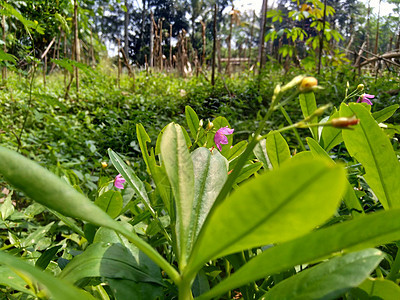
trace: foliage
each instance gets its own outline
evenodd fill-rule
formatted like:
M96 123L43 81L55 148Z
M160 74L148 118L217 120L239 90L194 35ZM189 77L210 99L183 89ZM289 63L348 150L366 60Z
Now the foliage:
M233 289L246 298L291 299L298 297L319 297L330 298L368 293L370 284L384 285L397 280L398 266L394 241L398 240L400 227L396 183L399 164L387 134L397 128L389 123L385 133L374 119L381 123L392 117L398 105L371 113L368 104L346 103L355 100L363 91L344 89L345 100L328 118L320 119L326 106L318 105L312 91L298 95L297 87L302 81L302 75L274 88L267 77L263 80L258 101L247 102L258 93L251 78L221 82L211 91L206 80L194 78L185 82L160 74L141 74L135 81L141 88L134 94L130 92L130 78L124 78L125 91L115 90L109 77L98 71L88 73L82 78L91 88L82 90L80 101L62 99L63 91L42 90L41 86L34 84L32 112L27 129L18 144L13 135L18 129L18 118L2 119L2 128L7 130L1 142L52 168L56 176L36 163L4 147L0 148L0 172L5 180L17 189L12 193L9 184L3 192L8 194L0 208L2 219L2 273L22 280L1 282L5 294L63 297L78 297L59 293L53 287L60 284L72 293L84 293L80 297L125 299L135 295L140 299L171 298L190 299L230 298ZM18 94L5 93L10 101L6 107L11 116L18 116L29 92L21 87ZM234 136L228 135L228 143L218 150L214 142L215 131L226 126L235 129ZM361 121L353 130L331 127L335 118L344 117L350 120L353 115ZM118 190L113 185L113 178L119 172L126 180L125 190ZM52 273L39 277L37 269L9 254L15 254ZM277 111L284 108L297 122L287 124ZM309 150L293 154L292 149L299 148L306 133ZM388 293L397 298L399 289L392 285L390 290L378 289L376 293ZM23 204L19 190L37 202ZM261 108L263 97L271 100L268 110ZM228 123L239 116L249 121ZM254 123L254 111L259 109L260 118ZM335 163L328 155L340 158L342 163ZM189 131L177 123L186 120ZM113 163L115 171L100 163ZM318 98L332 91L329 85L327 91L319 93ZM185 106L185 102L193 105L197 111ZM55 77L50 86L60 84ZM70 289L71 283L82 289ZM377 277L374 283L367 276ZM12 201L20 202L15 209ZM382 274L389 274L383 282ZM226 83L230 88L226 96ZM175 122L165 126L172 118Z

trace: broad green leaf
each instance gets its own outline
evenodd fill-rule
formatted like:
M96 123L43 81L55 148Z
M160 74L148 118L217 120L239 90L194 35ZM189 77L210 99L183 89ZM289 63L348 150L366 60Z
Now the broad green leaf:
M119 215L122 209L123 205L123 199L121 193L117 191L110 190L102 194L95 200L95 204L98 206L107 213L110 217L115 218Z
M397 284L392 281L387 280L380 278L369 278L364 281L358 288L354 289L349 294L358 298L354 299L400 299L400 288Z
M301 108L304 118L306 118L312 114L317 108L314 92L309 92L307 93L300 93L299 96L299 100ZM318 127L310 127L309 129L314 139L318 139ZM308 123L310 124L319 122L317 116L314 116Z
M163 289L161 285L150 283L137 282L129 280L123 279L107 278L107 282L113 292L116 299L131 299L140 300L159 299L163 299Z
M0 208L1 218L3 221L5 220L14 213L14 206L13 206L11 198L13 194L13 191L10 191L3 203L1 204Z
M103 227L102 227L97 230L93 243L117 243L122 245L128 249L136 261L141 270L146 273L149 277L158 282L161 282L161 275L160 268L147 256L131 243L125 237L113 230ZM121 225L125 227L127 230L132 231L134 230L133 226L128 223L122 223Z
M290 152L289 147L286 141L279 132L272 131L267 135L266 142L266 149L268 157L272 165L275 169L279 167L284 162L289 159L290 159Z
M23 191L27 196L40 203L66 216L77 218L91 223L96 225L111 228L121 233L126 237L168 273L176 283L178 280L178 273L171 266L158 252L132 232L127 230L91 201L61 179L36 163L13 151L0 146L0 172L8 182Z
M10 287L18 291L20 291L30 295L35 296L35 295L32 290L26 288L27 283L19 276L9 268L6 266L0 266L0 285Z
M392 210L378 212L368 215L364 215L358 218L315 231L293 240L269 248L259 255L250 260L249 262L226 279L198 299L210 299L226 292L232 289L267 276L281 272L294 266L309 263L314 263L327 258L340 252L350 252L373 247L400 239L400 209L390 209Z
M364 211L356 195L352 186L349 182L347 182L346 186L346 192L343 197L343 199L346 205L350 211L353 217L356 217L360 215L360 214L364 214ZM323 148L313 139L311 138L306 138L307 142L309 146L311 152L314 156L324 158L328 160L333 162L333 161Z
M254 163L250 163L244 166L241 171L238 177L236 178L235 183L236 184L242 182L247 179L254 174L261 168L263 164L260 162L256 162Z
M171 188L166 175L164 168L157 165L155 155L152 147L149 155L146 142L151 142L151 140L144 128L141 124L137 124L136 129L137 136L142 155L147 167L147 172L152 175L155 184L167 210L172 219L174 219L174 214L172 205L171 200ZM158 144L160 139L158 139L157 142Z
M164 166L174 194L176 209L176 232L178 239L179 257L180 267L183 268L186 263L189 247L189 233L194 197L194 180L193 163L189 152L187 146L184 135L180 126L171 122L166 128L163 134L161 142L161 155Z
M207 148L201 147L192 152L191 157L193 162L194 178L194 194L193 209L191 219L191 226L189 234L191 235L191 244L195 241L200 230L215 200L223 186L227 178L227 167L228 163L226 159L220 154L218 150L215 150L211 153Z
M364 106L356 103L351 103L348 105L342 104L340 110L341 117L349 117L353 115L360 119L360 124L353 127L353 130L343 130L343 138L348 152L354 157L364 166L366 173L364 177L368 184L374 192L385 209L400 207L400 186L399 182L400 174L400 164L388 138Z
M108 149L108 153L111 161L116 169L133 189L138 196L142 198L143 203L152 214L155 214L147 194L147 192L143 183L130 167L122 160L120 156L110 149Z
M5 180L21 190L29 197L44 205L61 213L66 216L70 216L84 220L98 225L111 226L115 225L114 220L92 202L83 195L74 189L58 177L34 162L13 151L0 146L0 173L4 175Z
M380 123L385 121L391 117L396 111L399 107L398 103L393 105L389 106L379 111L372 113L372 117L376 120L377 123Z
M48 265L50 262L54 257L58 251L62 246L63 245L58 245L53 247L52 247L43 252L41 256L36 260L35 265L37 267L41 269L45 270Z
M339 144L343 141L342 132L342 130L331 126L324 126L322 129L320 141L319 142L322 148L323 148L328 152L334 147ZM335 118L339 118L339 112L335 108L333 113L328 120L329 121L330 121Z
M328 261L312 267L293 276L276 285L261 298L267 300L275 300L315 299L336 299L352 288L357 286L366 279L369 274L373 271L384 257L384 253L376 249L367 249L361 251L347 254L341 257L335 257Z
M72 283L76 283L80 279L88 277L101 277L123 279L127 279L138 282L148 282L160 284L160 279L151 277L144 265L143 269L139 262L132 254L129 249L119 243L106 243L96 242L96 243L89 245L85 251L71 260L59 275L59 278L66 280Z
M2 264L17 270L30 278L36 282L40 283L45 289L53 299L62 300L80 299L85 300L94 300L93 296L84 291L77 288L71 284L60 279L56 278L40 269L33 266L19 258L13 256L4 252L0 251L0 260Z
M197 135L199 127L199 119L196 113L190 106L186 106L185 109L186 120L189 128L192 138L196 140Z
M247 141L241 141L233 146L230 150L229 154L227 158L230 161L241 155L245 150L248 144Z
M192 268L199 267L208 260L246 249L273 243L278 243L289 240L307 233L333 215L338 205L345 186L345 172L343 168L315 158L308 158L285 164L274 172L267 172L244 184L214 209L207 219L194 248L190 261Z
M253 150L254 155L258 158L257 159L263 163L263 168L267 170L268 169L272 169L272 165L267 154L266 145L266 139L263 139L257 144Z

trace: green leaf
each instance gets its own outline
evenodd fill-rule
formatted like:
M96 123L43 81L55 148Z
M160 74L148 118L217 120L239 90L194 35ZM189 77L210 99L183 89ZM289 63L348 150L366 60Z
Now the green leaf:
M13 194L13 191L10 191L0 208L1 218L3 221L5 220L14 213L14 206L13 206L11 198Z
M341 257L337 257L301 272L300 273L285 280L274 287L262 298L266 300L305 299L336 299L350 289L359 285L377 266L384 257L384 253L376 249L367 249L357 252L348 254Z
M63 245L59 245L50 248L43 252L41 256L36 260L35 265L37 267L41 269L45 270L48 265L50 262L54 257L58 251L62 246Z
M115 218L119 215L122 209L123 205L123 199L121 193L117 191L110 190L102 194L95 200L95 204L98 206L107 213L110 217Z
M393 209L368 215L364 215L358 218L315 231L296 239L269 248L259 255L250 260L248 263L212 289L207 293L200 297L199 300L213 298L230 290L237 287L264 277L284 271L294 266L309 263L314 263L327 258L340 252L350 252L372 247L400 239L400 209Z
M289 240L307 233L332 216L336 209L345 186L345 172L343 168L314 158L306 158L285 164L275 171L265 173L243 184L228 198L212 210L196 243L189 261L192 268L199 267L208 260L246 249L273 243L278 243Z
M18 59L13 55L9 54L5 52L1 49L0 50L0 61L9 61L15 64L16 63L16 59Z
M188 150L185 138L180 125L171 123L166 127L161 140L161 155L164 166L175 197L176 213L176 234L178 238L179 258L179 264L182 269L185 266L189 248L189 231L194 199L194 176L192 159Z
M240 141L240 142L236 144L231 148L230 149L229 155L227 157L228 160L230 161L241 155L245 150L248 144L247 141Z
M353 217L356 217L360 215L360 214L364 214L364 211L358 199L352 186L348 181L346 185L347 187L343 199L346 205L350 211ZM332 162L334 162L333 161L323 148L313 139L311 138L306 138L307 142L309 146L311 152L314 156L324 158Z
M342 130L331 126L323 126L322 129L320 141L319 141L321 146L328 152L334 147L339 144L343 141L342 134ZM330 121L335 118L339 118L339 113L335 108L333 113L328 120L329 121Z
M30 295L35 296L35 295L32 290L26 288L26 281L25 281L19 276L9 268L6 266L0 266L0 285L7 286Z
M193 139L196 139L199 126L199 119L196 113L190 106L186 106L185 109L185 113L188 126Z
M59 300L81 299L84 300L94 300L95 298L86 292L77 288L71 284L59 279L54 277L38 268L34 267L28 263L22 260L4 252L0 251L0 260L2 264L12 268L21 272L36 282L39 282L51 296L53 298Z
M242 182L247 179L258 171L263 165L261 162L257 162L253 163L250 163L244 166L235 181L235 184Z
M366 173L363 177L374 192L385 209L400 207L400 186L398 183L400 176L400 164L388 138L364 106L357 103L351 103L348 105L342 104L340 110L341 117L349 117L353 115L360 119L360 123L352 128L354 130L343 130L343 138L348 151L355 158L364 166Z
M306 118L312 114L317 108L314 92L309 92L307 93L300 93L299 96L299 100L301 108L304 118ZM314 139L318 140L318 127L310 127L309 129ZM317 116L314 116L308 123L310 124L319 122Z
M88 277L101 277L121 279L127 279L138 282L145 282L161 284L160 282L160 278L153 278L149 273L146 266L140 266L139 255L136 259L129 250L129 249L119 243L97 242L96 243L89 245L87 249L81 254L75 257L70 261L60 274L59 278L66 280L72 283L76 283L80 279Z
M200 230L215 200L227 179L227 167L228 163L226 159L220 154L218 150L215 150L211 153L207 148L201 147L192 152L191 157L193 162L194 178L194 194L193 209L191 219L191 226L189 234L191 235L191 244L195 241Z
M147 192L143 183L130 167L122 160L122 158L111 149L108 149L108 153L111 161L117 170L131 187L135 192L143 201L143 203L152 214L155 214L148 197Z
M257 144L253 150L253 152L257 159L263 163L263 168L266 169L272 169L272 165L267 154L266 145L266 139L263 139Z
M147 171L150 175L151 173L149 164L151 163L149 162L150 158L148 153L147 144L145 143L149 142L150 144L151 140L144 128L142 124L137 124L136 127L136 133L139 144L139 146L141 150L143 158L147 167Z
M279 132L273 131L272 131L267 135L266 142L266 149L268 156L269 159L274 169L278 168L280 165L291 157L289 147L286 141Z
M51 222L45 226L38 227L35 231L31 233L21 241L21 245L22 247L26 247L37 244L38 242L46 236L52 226L53 226L54 222Z
M179 276L176 270L153 248L142 240L134 233L125 229L105 212L86 197L70 186L66 182L36 163L13 151L0 146L0 174L3 174L5 180L21 190L29 197L38 202L66 216L74 217L91 223L100 226L111 228L121 233L125 236L156 263L165 270L174 282L178 281Z
M350 293L356 299L400 299L400 288L397 284L392 281L387 280L380 278L369 278L364 281L358 288L352 290Z
M107 282L113 292L115 297L114 299L131 299L140 300L159 299L163 299L163 291L162 286L150 283L146 283L131 281L132 280L121 279L107 278Z
M372 113L372 117L376 120L377 123L380 123L385 121L391 117L396 111L399 107L400 105L396 104L389 106L379 111Z

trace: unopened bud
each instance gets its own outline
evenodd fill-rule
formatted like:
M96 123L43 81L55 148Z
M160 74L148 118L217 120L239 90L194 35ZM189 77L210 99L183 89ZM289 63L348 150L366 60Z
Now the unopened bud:
M107 162L103 162L105 161L101 162L101 164L102 168L106 168L108 166Z
M210 130L214 127L214 124L212 122L208 121L208 123L206 129L207 130L209 131Z
M357 86L357 90L359 91L363 91L364 89L364 84L360 84Z
M299 91L303 93L309 92L313 90L318 84L318 82L316 78L312 77L305 77L301 82L299 87Z
M331 104L328 104L324 105L318 108L314 111L312 115L314 116L318 116L318 117L322 115L327 109L331 107Z
M300 75L295 77L291 80L291 81L282 87L282 92L284 92L292 88L293 87L298 86L306 77L304 75Z
M360 120L354 117L349 118L345 117L341 117L339 118L335 118L331 120L331 124L333 127L340 128L348 128L349 126L353 126L359 124Z
M203 121L202 118L199 122L199 127L203 127Z

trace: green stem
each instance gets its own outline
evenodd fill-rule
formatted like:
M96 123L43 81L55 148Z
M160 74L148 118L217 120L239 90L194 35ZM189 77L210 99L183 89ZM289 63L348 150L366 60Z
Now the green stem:
M290 125L294 127L290 128L292 129L295 135L297 140L298 140L300 146L303 151L306 151L306 149L303 142L302 141L296 127L292 125L294 125L290 117L287 113L285 109L282 107L280 107L280 109L285 118Z
M395 281L400 270L400 252L399 247L395 259L391 267L391 270L388 276L387 277L388 280Z
M182 279L179 285L178 284L179 294L178 299L181 300L193 300L193 297L191 289L192 280Z

